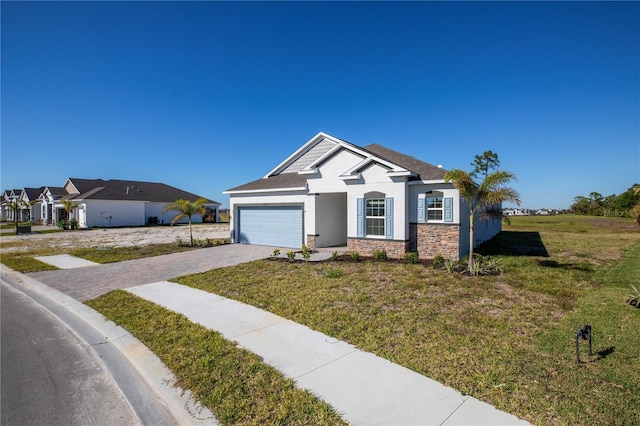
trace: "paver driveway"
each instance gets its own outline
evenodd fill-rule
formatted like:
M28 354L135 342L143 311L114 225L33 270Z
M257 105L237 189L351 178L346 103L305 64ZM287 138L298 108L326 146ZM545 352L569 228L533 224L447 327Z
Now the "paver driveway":
M79 268L31 273L27 275L80 301L89 300L116 289L122 289L134 286L168 280L179 276L207 271L212 269L239 264L268 257L273 253L274 247L239 244L228 244L219 246L153 257Z

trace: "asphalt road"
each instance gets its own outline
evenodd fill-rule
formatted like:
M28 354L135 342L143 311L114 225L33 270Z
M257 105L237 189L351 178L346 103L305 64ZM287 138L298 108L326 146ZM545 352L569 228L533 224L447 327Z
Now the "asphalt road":
M2 282L0 298L1 302L1 383L0 387L1 407L1 423L8 425L131 425L140 423L111 376L106 372L97 356L61 320L35 301L13 287Z

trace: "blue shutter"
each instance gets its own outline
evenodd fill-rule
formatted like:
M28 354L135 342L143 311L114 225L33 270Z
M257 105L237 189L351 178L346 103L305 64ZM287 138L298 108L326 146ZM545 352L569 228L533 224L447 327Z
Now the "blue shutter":
M385 198L385 214L386 218L385 229L385 239L393 239L393 198Z
M453 222L453 198L451 197L446 197L448 198L444 198L444 221L447 222Z
M364 237L365 218L364 215L364 198L358 198L357 201L357 237L361 237L360 238Z
M418 198L417 203L417 222L422 223L426 222L425 209L425 201L427 201L423 198Z

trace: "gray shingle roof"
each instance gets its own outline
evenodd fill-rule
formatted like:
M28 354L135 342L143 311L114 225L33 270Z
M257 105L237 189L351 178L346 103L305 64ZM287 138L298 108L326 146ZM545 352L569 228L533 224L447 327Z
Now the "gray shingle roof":
M403 154L393 150L377 144L372 144L364 147L363 149L379 157L392 163L396 164L419 175L411 180L435 180L444 179L444 177L446 170L420 160L408 155Z
M410 178L410 180L439 180L444 178L446 170L404 154L398 152L377 144L372 144L364 147L360 147L349 142L343 141L347 144L356 147L372 154L380 158L400 166L415 173L418 176ZM294 173L286 173L256 180L227 190L228 192L276 189L300 187L304 187L307 180L307 176Z
M158 202L173 202L179 199L184 199L192 202L200 198L206 198L162 183L121 180L104 180L100 179L90 180L84 179L68 178L80 192L80 194L72 194L67 198L81 199L120 200ZM207 199L208 203L218 203L212 200Z
M35 200L41 195L45 188L46 187L41 187L37 188L24 188L24 189L29 200Z
M272 189L295 188L303 187L306 185L307 177L296 173L288 173L286 174L282 174L256 180L227 190L228 191L244 191L251 190Z

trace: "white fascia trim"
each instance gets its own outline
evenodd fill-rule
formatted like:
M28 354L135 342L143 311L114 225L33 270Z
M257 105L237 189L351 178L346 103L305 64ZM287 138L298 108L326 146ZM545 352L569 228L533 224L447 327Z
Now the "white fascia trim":
M352 175L358 170L360 170L369 164L374 161L372 157L368 156L367 157L362 160L362 161L358 163L353 167L342 174L341 176L348 176Z
M387 172L387 175L393 177L406 177L415 176L415 173L412 172L407 170L403 171L396 171L392 170Z
M263 189L249 190L227 191L223 191L223 194L232 194L230 195L239 194L263 193L272 192L276 192L299 191L307 191L306 185L305 187L301 187L279 188L273 188Z
M355 146L348 144L340 144L346 149L348 149L355 153L364 157L362 161L341 175L343 176L350 175L368 165L372 162L378 163L390 169L386 172L388 176L393 177L415 176L416 174L396 164L390 162L374 155L366 151L364 151ZM358 178L361 176L358 173Z
M316 174L319 172L318 168L313 168L311 169L305 169L298 171L298 174L303 175L309 175Z
M439 179L435 180L428 180L412 181L408 182L408 185L413 185L432 184L439 184L448 183L443 179Z
M323 139L328 139L336 143L340 143L340 140L325 133L320 132L312 138L282 162L276 167L263 177L266 178L282 170L296 159L301 155L307 151L314 145L318 142Z
M355 174L347 175L342 175L338 177L341 180L356 180L361 179L361 174L359 173Z
M387 167L393 171L408 171L408 170L396 164L383 159L369 152L363 150L353 145L348 145L344 144L345 148L349 149L363 156L383 165Z

